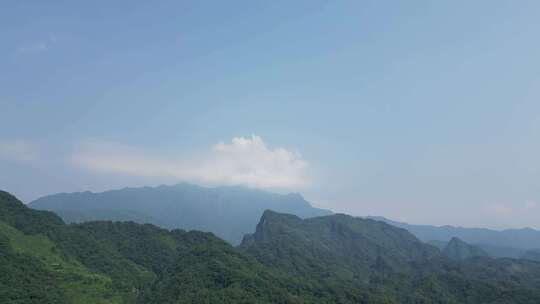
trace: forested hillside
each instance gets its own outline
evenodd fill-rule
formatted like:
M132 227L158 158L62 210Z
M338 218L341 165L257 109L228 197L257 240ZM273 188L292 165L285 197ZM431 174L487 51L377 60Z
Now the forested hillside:
M458 260L462 260L474 257L486 257L490 255L482 249L464 242L458 238L454 237L446 245L443 251L447 256L453 259Z
M540 303L540 263L530 260L498 259L478 257L455 261L445 256L435 247L421 242L408 232L379 221L362 219L341 214L305 219L292 215L266 211L261 218L254 234L246 236L240 247L236 248L211 234L197 231L167 230L148 224L103 221L66 225L54 213L29 209L8 192L0 192L0 303L261 303L324 303Z
M246 237L241 246L242 250L257 258L263 265L309 280L311 284L317 285L321 296L328 299L329 303L358 303L370 299L365 303L535 303L540 301L540 264L524 260L496 259L482 257L453 262L434 247L419 241L407 231L382 222L339 214L303 220L294 216L267 211L263 216L254 234Z
M54 213L29 209L7 192L0 192L0 269L0 303L212 303L215 299L231 298L230 303L254 303L250 300L257 299L258 303L275 303L274 298L287 299L287 291L278 289L278 280L273 280L269 271L253 259L242 254L230 245L208 233L178 230L169 231L155 226L132 223L96 222L66 225ZM212 252L219 255L219 260L213 257ZM201 267L207 267L207 272L201 272ZM176 280L180 280L183 285L175 285Z
M115 222L105 221L66 225L54 213L29 209L7 192L0 192L0 255L2 259L0 281L0 303L212 303L317 303L316 290L302 281L272 270L210 233L194 231L174 230L170 231L147 224L143 225L131 222Z

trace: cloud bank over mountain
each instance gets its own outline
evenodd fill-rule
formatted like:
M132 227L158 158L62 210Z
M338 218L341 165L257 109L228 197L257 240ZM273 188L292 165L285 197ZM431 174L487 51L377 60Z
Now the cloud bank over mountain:
M165 157L154 152L112 143L91 141L84 142L70 158L71 163L77 167L99 173L124 175L144 177L159 177L213 184L244 185L262 188L301 188L309 185L308 169L309 165L299 152L293 152L281 147L273 148L269 147L260 136L253 135L249 137L235 137L228 143L221 142L213 146L210 150L195 157Z

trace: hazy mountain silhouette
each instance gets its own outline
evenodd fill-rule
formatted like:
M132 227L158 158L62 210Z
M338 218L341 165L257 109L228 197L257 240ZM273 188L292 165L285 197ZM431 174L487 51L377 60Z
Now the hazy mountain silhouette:
M383 221L394 226L406 229L424 242L439 241L446 243L450 241L454 236L463 241L478 247L495 257L518 257L528 249L532 249L537 248L540 244L540 231L531 228L515 229L509 229L500 231L482 228L468 228L449 226L417 225L394 221L381 217L375 217L369 217L370 218Z
M265 209L270 209L297 215L303 218L331 214L330 211L312 207L299 193L293 193L284 195L238 186L209 188L183 183L178 185L153 187L127 188L99 193L85 192L56 194L43 197L31 202L29 206L36 209L54 211L67 222L82 222L92 220L115 220L134 221L140 223L151 223L169 229L179 228L188 230L192 229L211 232L224 239L234 244L238 244L244 235L254 231L258 220Z

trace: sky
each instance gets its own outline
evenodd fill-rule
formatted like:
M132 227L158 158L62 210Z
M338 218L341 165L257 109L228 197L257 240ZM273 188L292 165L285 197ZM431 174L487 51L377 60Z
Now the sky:
M0 188L13 193L26 202L47 194L90 190L100 191L131 186L172 184L185 181L205 185L242 185L279 192L299 192L315 206L359 216L378 215L411 223L496 228L540 227L540 1L180 1L5 1L0 2Z

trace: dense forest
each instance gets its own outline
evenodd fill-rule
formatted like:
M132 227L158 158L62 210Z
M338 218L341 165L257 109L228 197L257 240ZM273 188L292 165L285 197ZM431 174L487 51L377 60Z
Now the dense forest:
M437 248L422 242L405 230L374 220L358 218L340 214L304 219L291 215L269 211L264 212L254 233L245 237L240 246L235 247L211 234L197 231L167 230L149 224L103 221L78 224L66 224L54 212L31 210L7 192L0 192L0 303L278 303L532 303L540 303L540 263L529 259L498 259L482 256L462 242L455 241L449 252L458 253L459 259L451 258Z

